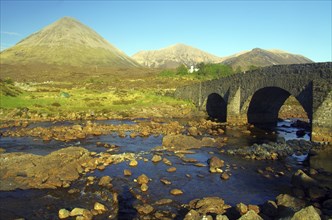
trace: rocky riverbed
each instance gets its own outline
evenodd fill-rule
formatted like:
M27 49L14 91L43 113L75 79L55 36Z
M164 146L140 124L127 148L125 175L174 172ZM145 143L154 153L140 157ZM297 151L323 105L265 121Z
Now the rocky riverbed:
M18 218L33 219L213 219L277 219L281 218L304 219L329 219L332 215L331 173L316 163L315 169L310 167L304 158L308 155L321 155L332 147L315 144L305 140L285 140L278 131L265 132L246 125L228 125L203 119L187 121L183 120L160 120L100 121L81 121L30 123L26 122L4 123L1 130L0 179L1 219L14 219ZM297 132L289 129L291 133Z

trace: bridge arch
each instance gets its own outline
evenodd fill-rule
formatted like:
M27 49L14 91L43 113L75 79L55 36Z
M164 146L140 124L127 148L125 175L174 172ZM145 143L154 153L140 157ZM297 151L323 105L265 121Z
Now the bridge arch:
M255 92L251 98L248 109L247 113L247 117L248 123L256 125L269 124L276 124L278 120L278 114L281 107L291 94L291 93L284 89L279 87L275 87L271 86L272 87L266 87L259 89ZM298 100L304 109L306 109L306 106L304 106L302 101ZM306 112L309 118L310 118L308 112Z
M227 114L227 103L219 94L215 93L210 93L212 94L208 95L206 103L206 111L210 118L216 119L221 122L226 122Z

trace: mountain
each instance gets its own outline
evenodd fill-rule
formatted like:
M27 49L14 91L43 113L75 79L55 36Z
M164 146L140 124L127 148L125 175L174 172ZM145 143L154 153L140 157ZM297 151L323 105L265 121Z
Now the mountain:
M221 62L222 60L218 57L198 49L187 45L181 44L176 44L159 50L141 51L133 55L132 58L140 64L144 66L156 68L174 68L182 64L189 66L202 62L206 63L210 63Z
M246 52L239 55L228 58L221 62L222 64L229 65L233 67L233 69L241 68L241 70L248 70L251 66L260 67L273 65L286 64L312 63L313 61L301 55L292 54L284 51L278 50L266 50L258 48L255 48L250 51Z
M1 64L22 65L27 65L50 64L81 67L87 66L114 67L135 67L140 65L134 61L134 60L112 45L93 30L75 19L68 17L64 17L39 31L29 36L18 43L14 46L5 50L0 53Z

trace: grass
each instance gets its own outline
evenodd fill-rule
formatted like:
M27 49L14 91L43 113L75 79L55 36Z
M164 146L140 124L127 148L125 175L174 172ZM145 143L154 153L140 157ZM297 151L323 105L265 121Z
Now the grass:
M97 80L94 82L81 82L69 85L68 82L64 83L37 83L29 85L27 84L19 84L25 90L15 96L11 96L4 93L0 94L1 101L0 104L0 109L7 113L17 109L22 111L27 108L30 113L39 114L46 114L50 116L61 115L67 115L71 113L83 113L94 112L95 114L116 113L128 116L138 109L142 109L161 108L167 106L174 106L172 107L184 106L193 107L192 104L186 101L176 99L166 95L169 91L168 90L152 86L149 89L145 83L140 82L142 88L136 88L136 81L118 81L120 88L113 87L111 83L107 83ZM69 98L62 95L63 93L69 94ZM0 118L5 116L7 114L2 114Z

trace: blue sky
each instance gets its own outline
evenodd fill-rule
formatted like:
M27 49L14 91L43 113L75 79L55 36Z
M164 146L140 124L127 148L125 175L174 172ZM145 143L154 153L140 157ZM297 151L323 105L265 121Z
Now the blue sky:
M332 54L331 17L332 5L331 0L297 1L282 0L278 1L175 1L68 1L64 0L50 1L31 1L25 0L17 1L13 0L7 1L1 0L1 50L14 45L24 38L64 16L74 17L93 29L112 44L129 55L133 54L141 50L159 49L177 43L182 43L193 46L218 56L227 56L245 50L250 50L257 47L265 49L281 49L297 54L301 54L317 62L331 61Z

